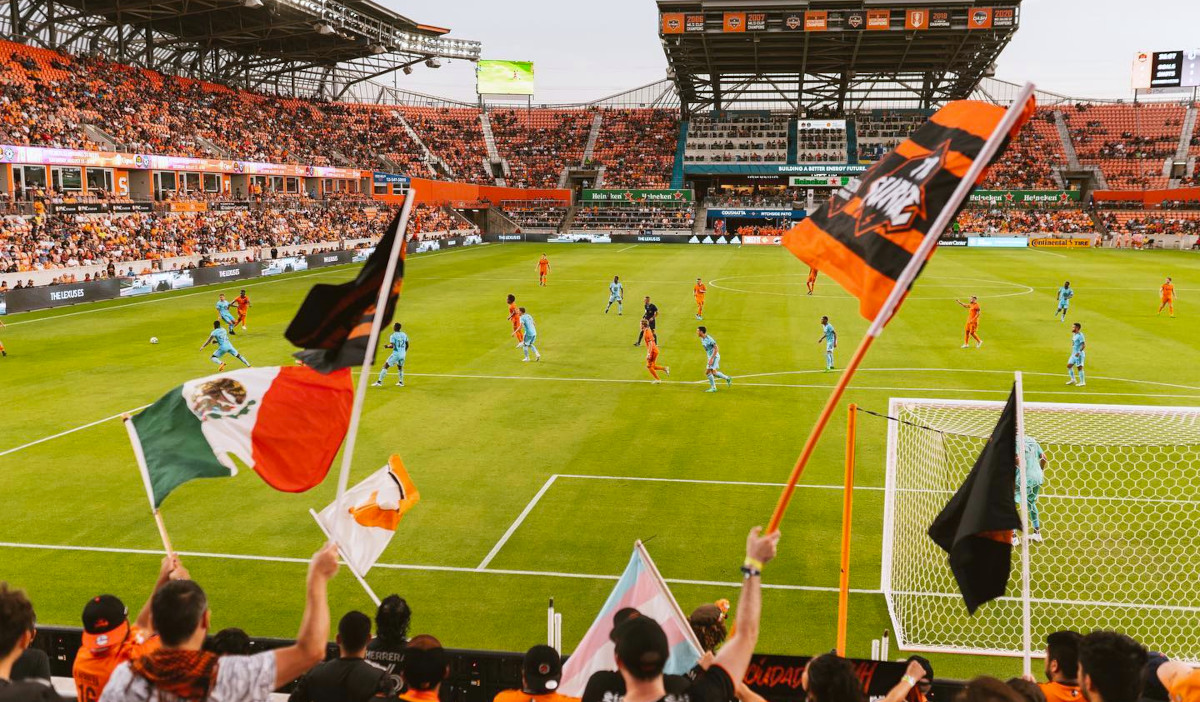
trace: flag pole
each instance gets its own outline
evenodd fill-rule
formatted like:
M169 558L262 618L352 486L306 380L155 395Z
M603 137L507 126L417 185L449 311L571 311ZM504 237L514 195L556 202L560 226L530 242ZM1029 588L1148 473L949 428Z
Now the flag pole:
M1028 467L1025 452L1024 412L1023 401L1023 380L1021 371L1016 371L1014 382L1016 417L1016 457L1020 478L1020 492L1019 509L1021 524L1021 555L1022 623L1022 648L1023 674L1029 677L1032 673L1032 651L1030 581L1030 563L1028 487Z
M805 467L814 452L816 444L829 422L838 403L870 347L897 309L922 267L933 251L940 236L998 150L1009 131L1013 128L1034 91L1034 85L1027 82L1007 110L960 181L945 206L935 219L921 243L900 275L830 394L798 457L768 525L766 533L777 531Z
M399 223L378 295L368 341L367 350L364 356L347 433L337 485L336 502L340 510L342 499L347 489L356 440L374 355L381 330L384 313L391 290L400 254L406 243L407 227L416 192L410 188L403 204Z
M336 538L331 532L321 521L318 514L311 507L308 511L314 519L328 540L337 545L339 551L348 568L366 592L369 597L377 607L380 605L381 600L365 580L364 576L360 574L341 545Z
M669 594L670 605L681 621L688 622L688 618L683 612L673 594L646 550L641 540L635 540L635 549L639 554L648 571L662 590ZM690 627L685 627L684 635L687 640L695 646L697 650L703 652L703 649L696 634Z
M846 656L848 611L851 526L854 477L857 406L851 403L848 407L843 504L841 543L841 552L837 624L836 653L840 656Z
M174 558L175 554L160 511L155 505L152 485L141 444L140 439L129 415L125 414L122 418L130 440L131 444L156 525L166 553L169 557Z

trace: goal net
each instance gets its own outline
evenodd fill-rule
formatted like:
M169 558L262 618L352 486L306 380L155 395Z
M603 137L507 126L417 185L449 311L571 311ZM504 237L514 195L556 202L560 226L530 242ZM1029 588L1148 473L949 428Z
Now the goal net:
M1099 628L1117 629L1174 658L1200 663L1200 637L1195 633L1200 616L1200 408L1068 404L1024 403L1024 432L1039 441L1049 461L1038 503L1043 541L1030 543L1031 627L1034 651L1042 649L1046 634L1063 628L1086 632ZM968 616L943 552L925 532L971 469L997 421L1005 403L892 398L888 431L883 554L881 584L899 646L904 649L1009 655L1022 654L1021 551L1014 548L1012 574L1007 594Z

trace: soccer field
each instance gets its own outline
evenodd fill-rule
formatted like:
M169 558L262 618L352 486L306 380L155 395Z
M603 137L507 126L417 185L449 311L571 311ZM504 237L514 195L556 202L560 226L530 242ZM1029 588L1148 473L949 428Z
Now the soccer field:
M634 539L643 539L684 610L736 593L746 531L765 520L836 375L824 373L818 319L827 314L839 332L838 366L844 364L866 327L854 300L823 275L813 297L804 294L806 268L782 248L679 246L490 245L411 257L397 314L411 338L405 387L370 388L351 481L356 482L399 453L423 496L368 579L378 593L400 592L414 608L414 633L435 633L448 647L522 650L544 638L547 598L564 613L564 647L574 648L628 560ZM6 405L0 443L0 577L30 591L42 624L75 625L88 597L110 591L137 608L155 579L161 547L119 415L148 404L179 383L214 371L200 345L211 328L217 292L236 295L236 285L11 316L0 334L10 354L0 362ZM1200 339L1200 256L1182 252L946 250L939 251L868 358L846 399L883 413L890 397L1004 399L1015 368L1026 372L1026 398L1038 401L1200 406L1200 374L1194 366ZM305 494L282 494L246 471L232 479L195 481L172 492L162 509L175 546L210 596L214 627L237 626L263 636L294 636L303 602L304 562L323 539L306 511L331 501L336 478ZM840 411L817 451L784 523L779 558L767 568L761 652L812 654L834 646L845 413ZM862 657L889 624L879 582L885 450L883 422L864 416L859 424L849 655ZM349 279L355 270L340 267L245 284L253 304L248 329L233 342L256 365L290 364L292 349L281 334L311 284ZM720 343L723 369L737 378L732 388L707 395L690 287L698 275L710 286L704 324ZM670 380L651 386L642 349L632 347L645 294L660 307L659 335ZM542 362L524 363L509 334L504 297L511 291L536 319ZM933 656L939 676L1016 672L1016 660ZM1088 343L1088 386L1065 387L1071 321L1081 321ZM960 349L965 312L953 300L974 294L981 298L983 348ZM334 615L371 603L345 570L332 587ZM1157 317L1158 285L1172 275L1179 293L1177 318ZM1068 278L1077 290L1066 325L1052 318L1057 288ZM626 284L625 315L602 314L614 273ZM545 249L553 266L548 287L537 287L535 263Z

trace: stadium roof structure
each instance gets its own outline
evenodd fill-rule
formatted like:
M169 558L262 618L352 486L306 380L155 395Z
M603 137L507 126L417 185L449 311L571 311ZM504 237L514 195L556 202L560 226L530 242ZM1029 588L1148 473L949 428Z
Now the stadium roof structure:
M478 60L482 48L479 42L448 37L449 29L419 23L369 0L22 0L10 0L0 13L0 30L8 38L75 54L91 54L156 70L250 89L306 97L336 99L357 84L422 62L436 68L442 59Z
M984 77L992 76L996 59L1020 26L1020 0L938 2L934 0L657 0L662 46L685 113L701 110L758 109L787 110L799 115L826 115L871 108L928 109L952 99L967 98Z

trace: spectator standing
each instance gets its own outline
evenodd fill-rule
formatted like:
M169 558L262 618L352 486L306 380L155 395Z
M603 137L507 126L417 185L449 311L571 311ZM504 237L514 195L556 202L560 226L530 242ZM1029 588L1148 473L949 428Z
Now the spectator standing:
M496 695L493 702L577 702L576 698L565 696L556 692L561 681L562 673L561 657L553 647L545 645L538 645L529 649L524 655L522 667L522 686L520 690L505 690Z
M160 641L154 630L151 608L153 597L169 580L190 579L190 575L177 558L169 556L163 558L159 573L151 594L139 612L133 625L129 621L127 608L118 597L108 594L96 596L87 603L82 614L83 631L82 643L72 668L72 675L76 688L78 701L89 702L98 699L114 669L121 663L139 658L159 648Z
M0 582L0 702L14 702L60 700L59 696L46 684L32 680L12 681L12 672L14 665L34 640L36 618L32 604L21 590L10 589L7 583Z
M375 696L395 692L389 689L389 680L385 671L367 662L365 658L366 649L371 637L371 620L367 615L357 611L351 611L342 617L338 625L337 644L340 657L318 665L302 677L289 698L289 702L365 702Z
M404 691L405 687L398 670L407 644L412 612L406 600L395 593L384 598L378 607L375 619L376 635L367 645L366 658L369 662L385 670L392 682L391 687L398 693Z
M221 656L226 655L251 655L251 639L244 630L234 627L229 627L218 632L206 640L203 649Z
M814 657L804 669L801 680L802 686L806 693L808 702L864 702L862 684L848 660L832 653Z
M1111 631L1094 631L1081 638L1078 649L1079 685L1084 698L1089 702L1138 702L1142 687L1142 675L1148 656L1146 648L1126 635Z
M1073 631L1057 631L1048 635L1046 641L1045 674L1047 682L1039 685L1048 702L1079 702L1081 695L1078 679L1078 652L1081 635Z
M439 640L429 635L420 635L413 638L406 646L400 668L402 677L407 687L406 691L399 695L399 699L409 702L437 702L442 685L449 675L449 657Z
M272 691L298 677L323 659L329 632L327 585L338 569L336 545L327 544L310 560L305 606L296 643L290 646L249 656L219 656L201 650L209 627L210 615L205 594L198 584L190 580L171 581L154 594L151 607L153 620L162 642L161 648L134 661L123 663L115 669L100 699L104 702L171 702L202 699L208 702L267 702Z

